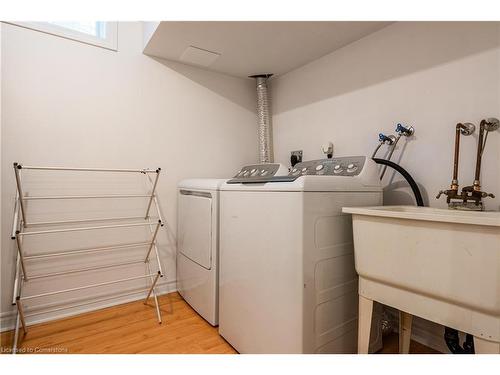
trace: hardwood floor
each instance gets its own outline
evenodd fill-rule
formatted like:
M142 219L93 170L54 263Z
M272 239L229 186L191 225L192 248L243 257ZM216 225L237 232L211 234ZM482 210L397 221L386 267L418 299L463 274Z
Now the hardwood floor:
M397 333L393 333L383 338L383 349L376 354L397 354L399 350L399 338ZM411 341L410 346L410 354L441 354L441 353L433 349L426 346L415 341Z
M51 322L30 326L27 335L21 338L19 346L20 350L28 352L63 353L90 353L94 354L107 353L158 353L227 354L236 352L218 333L217 328L210 325L203 319L176 293L160 296L160 303L163 319L163 323L159 326L152 302L145 306L141 300ZM1 335L1 346L10 348L12 341L12 331Z
M231 354L236 352L218 333L217 328L210 325L203 319L176 293L160 296L160 302L163 318L163 324L158 324L153 304L145 305L141 300L51 322L30 326L28 334L23 337L21 329L20 351L30 353L85 353L89 354L112 353L130 353L201 354ZM384 338L384 347L380 353L398 353L398 335L392 335ZM0 341L3 353L12 346L12 331L1 334ZM436 353L434 350L412 341L410 353Z

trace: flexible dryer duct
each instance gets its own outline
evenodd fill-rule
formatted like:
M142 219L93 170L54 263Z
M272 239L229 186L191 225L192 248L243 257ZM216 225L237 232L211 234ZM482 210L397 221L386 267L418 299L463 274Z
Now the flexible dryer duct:
M273 163L272 134L272 126L270 121L268 92L267 81L272 74L263 74L251 76L251 78L255 78L256 82L257 98L257 115L258 125L259 147L259 159L260 163Z

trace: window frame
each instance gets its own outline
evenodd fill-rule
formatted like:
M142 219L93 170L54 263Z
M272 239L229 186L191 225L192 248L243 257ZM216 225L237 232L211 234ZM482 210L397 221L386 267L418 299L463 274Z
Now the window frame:
M9 23L29 29L75 41L103 48L114 51L117 51L118 22L102 21L106 23L106 37L105 39L61 26L56 25L46 22L7 22Z

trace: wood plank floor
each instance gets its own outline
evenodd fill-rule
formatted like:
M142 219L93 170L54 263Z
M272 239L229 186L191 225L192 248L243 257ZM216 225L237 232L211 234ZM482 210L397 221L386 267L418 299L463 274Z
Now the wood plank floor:
M141 300L51 322L30 326L28 334L20 340L19 350L29 353L85 353L89 354L112 353L132 354L137 353L192 354L229 354L237 352L218 334L217 328L213 327L203 319L176 293L160 296L160 302L164 324L158 325L153 304L144 305ZM380 353L398 353L398 335L392 335L384 339L384 347ZM12 331L1 334L0 343L4 354L12 345ZM433 350L413 341L410 350L413 353L437 353Z
M141 300L51 322L30 326L28 333L20 342L19 348L28 352L51 352L58 349L63 353L87 353L92 354L109 353L175 353L212 354L237 353L218 333L217 328L213 327L203 319L182 299L178 293L173 293L159 297L163 320L161 326L157 321L153 301L145 306ZM1 346L10 348L12 341L12 331L1 335Z
M379 354L397 354L399 350L399 337L397 333L393 333L383 338L383 346L382 350L377 353ZM410 354L442 354L435 350L417 342L412 340L410 344Z

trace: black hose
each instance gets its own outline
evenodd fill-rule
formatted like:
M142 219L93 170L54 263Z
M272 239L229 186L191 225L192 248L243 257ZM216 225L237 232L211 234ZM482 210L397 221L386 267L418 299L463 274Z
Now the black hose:
M472 334L466 334L466 339L463 345L463 347L460 345L458 331L455 329L449 327L445 327L445 331L444 338L447 345L451 353L456 354L474 354L475 352L473 338Z
M458 331L455 329L449 327L445 327L445 331L444 338L448 348L454 354L475 354L473 336L469 334L466 335L466 340L463 347L460 345ZM396 170L403 176L410 186L414 194L417 206L424 206L422 196L417 184L410 174L403 168L399 165L386 159L372 158L376 163L388 166Z
M415 181L409 173L403 168L399 165L395 163L385 159L373 158L376 163L388 166L396 170L403 176L410 186L415 197L416 202L418 206L424 206L423 199L419 188Z

